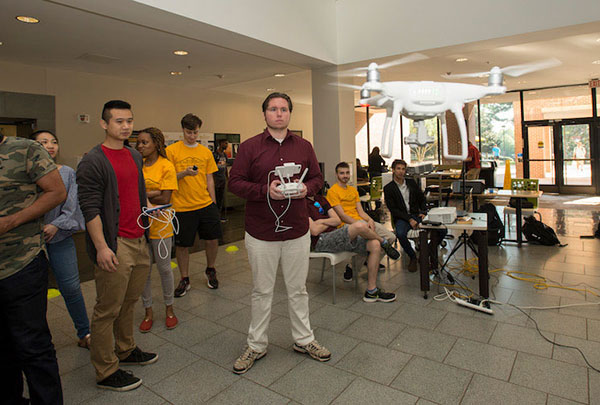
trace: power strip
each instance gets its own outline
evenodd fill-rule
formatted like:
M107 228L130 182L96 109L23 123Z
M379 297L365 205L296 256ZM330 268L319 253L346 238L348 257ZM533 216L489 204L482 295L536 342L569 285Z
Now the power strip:
M486 301L486 304L482 304L477 300L469 299L469 301L465 301L465 300L459 298L455 298L455 302L459 305L478 311L486 313L490 315L494 314L493 310L490 307L489 309L489 305Z

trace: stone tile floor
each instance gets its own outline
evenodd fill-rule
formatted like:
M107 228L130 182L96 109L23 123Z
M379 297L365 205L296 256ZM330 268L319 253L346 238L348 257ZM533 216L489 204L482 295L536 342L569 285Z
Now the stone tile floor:
M600 403L600 373L588 368L577 351L557 347L544 341L524 314L507 305L494 305L494 316L474 312L447 301L436 301L431 298L439 289L434 284L429 299L424 300L418 286L418 273L408 273L404 256L379 275L380 287L398 293L397 302L368 304L361 301L366 282L365 267L360 273L359 290L354 292L354 283L343 283L341 267L337 271L337 305L331 303L331 274L328 269L321 283L321 261L312 260L307 285L310 296L311 319L317 339L333 352L332 361L320 363L292 351L284 283L279 274L273 304L268 355L242 377L231 373L232 364L243 348L250 316L251 276L243 241L231 243L240 249L234 253L225 252L226 245L220 247L217 263L220 286L219 290L208 290L204 279L205 257L201 251L192 256L192 290L184 297L175 300L175 308L181 324L175 330L165 331L160 282L155 269L153 275L155 326L149 334L134 333L138 344L144 350L157 352L160 357L155 365L128 368L145 381L139 389L126 393L107 392L96 388L88 351L77 347L75 333L62 299L58 297L49 301L48 318L57 352L66 404L193 404L198 403L257 404L384 403L415 404L596 404ZM600 292L600 240L581 240L577 234L561 232L564 248L525 245L521 250L512 244L489 248L490 269L504 269L492 273L492 294L497 300L523 306L549 306L599 302L600 298L592 294L557 288L535 289L532 284L506 276L508 270L531 273L559 283ZM591 305L548 310L526 309L548 338L581 348L594 366L600 369L600 307ZM586 216L578 211L571 217L568 210L558 220L573 224L562 229L579 229ZM81 284L90 315L96 298L93 280ZM463 259L462 255L450 263L455 274L463 268ZM461 274L459 279L475 289L478 281ZM135 328L143 318L141 302L136 309ZM557 218L549 209L546 218Z

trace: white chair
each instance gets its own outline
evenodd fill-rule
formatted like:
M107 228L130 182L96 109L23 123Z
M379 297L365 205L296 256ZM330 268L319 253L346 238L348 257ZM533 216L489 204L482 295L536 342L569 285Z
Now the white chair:
M321 277L321 281L323 281L326 262L326 259L329 259L331 265L332 275L332 285L333 291L332 298L333 304L335 304L336 292L336 265L349 259L353 259L352 260L353 277L355 281L355 289L357 289L358 285L356 260L355 259L356 253L344 251L344 252L335 253L321 252L310 252L309 259L318 258L323 258L323 264Z

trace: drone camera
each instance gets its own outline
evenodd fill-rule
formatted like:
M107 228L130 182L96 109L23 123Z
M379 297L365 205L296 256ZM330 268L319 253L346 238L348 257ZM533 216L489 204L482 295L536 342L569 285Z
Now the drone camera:
M370 98L370 90L366 89L362 89L360 92L360 97L361 99L365 99Z

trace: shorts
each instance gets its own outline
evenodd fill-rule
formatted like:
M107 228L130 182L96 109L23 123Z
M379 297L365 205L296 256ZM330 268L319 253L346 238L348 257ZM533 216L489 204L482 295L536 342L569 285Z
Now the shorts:
M351 240L348 230L349 226L344 224L344 226L333 231L321 234L315 246L314 251L317 252L325 252L334 253L346 251L354 252L362 256L368 256L367 245L367 241L358 235L355 240Z
M179 223L179 231L175 236L175 245L181 247L192 247L197 232L199 239L206 240L222 239L222 232L220 218L220 213L215 203L211 204L198 210L182 212L176 212L176 216Z

